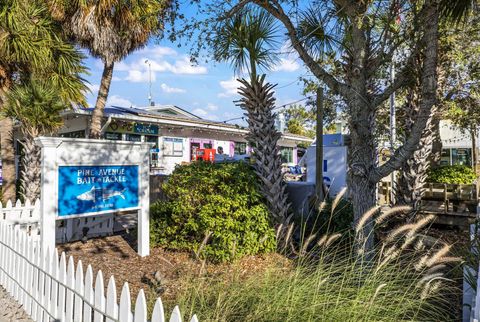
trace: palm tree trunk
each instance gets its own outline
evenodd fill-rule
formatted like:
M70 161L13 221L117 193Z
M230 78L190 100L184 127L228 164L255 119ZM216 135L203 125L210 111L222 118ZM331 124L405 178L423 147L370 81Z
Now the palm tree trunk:
M272 112L275 104L274 94L273 90L274 86L268 83L264 83L265 75L255 78L252 84L244 79L240 80L243 86L239 88L239 93L242 97L238 104L242 109L246 110L248 117L249 132L247 136L248 141L253 143L253 151L255 159L255 170L261 182L261 190L266 200L272 218L275 223L284 223L288 217L289 207L281 170L281 166L282 162L277 143L281 136L275 127L275 116Z
M40 197L40 189L41 179L40 175L41 155L41 150L34 142L33 137L25 134L25 140L21 143L23 147L22 166L21 177L20 190L25 200L29 200L33 203L36 199Z
M9 117L5 117L0 120L0 145L1 149L2 171L2 200L4 203L10 200L14 203L16 200L16 180L15 157L15 152L13 144L13 139L12 135L13 131L13 121Z
M95 107L92 116L90 128L90 138L94 138L99 139L101 136L102 119L104 115L104 110L106 103L113 74L114 62L105 62L100 86Z

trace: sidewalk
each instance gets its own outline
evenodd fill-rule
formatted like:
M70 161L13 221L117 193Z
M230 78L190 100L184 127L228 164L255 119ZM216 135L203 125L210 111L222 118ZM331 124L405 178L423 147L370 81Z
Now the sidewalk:
M34 322L28 316L25 312L20 304L19 304L6 292L4 288L0 286L0 322L9 322L13 321L30 322Z

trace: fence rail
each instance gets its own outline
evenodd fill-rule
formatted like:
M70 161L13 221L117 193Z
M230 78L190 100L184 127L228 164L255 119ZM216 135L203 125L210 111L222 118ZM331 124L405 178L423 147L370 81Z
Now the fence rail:
M98 271L94 279L93 268L88 264L86 272L80 259L75 266L74 258L70 256L68 260L64 251L59 255L56 249L50 251L42 249L31 230L25 229L21 221L15 221L15 214L22 218L35 218L38 201L33 206L29 203L23 206L18 203L14 208L10 203L4 208L0 208L0 247L0 284L19 302L34 321L97 322L141 322L148 321L145 293L141 289L137 297L132 312L132 301L128 283L124 284L118 301L115 279L112 275L108 281L106 292L102 270ZM161 299L157 297L150 322L166 322L163 304ZM170 315L169 322L182 322L182 316L177 305ZM189 322L198 322L195 314ZM26 216L29 210L31 215Z

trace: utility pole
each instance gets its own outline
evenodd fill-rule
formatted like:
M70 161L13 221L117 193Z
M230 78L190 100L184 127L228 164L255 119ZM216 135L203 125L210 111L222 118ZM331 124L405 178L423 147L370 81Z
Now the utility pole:
M152 79L151 68L151 64L148 59L144 61L146 62L144 63L148 64L149 70L149 97L148 95L149 106L151 106L152 102Z
M395 94L393 91L390 97L390 152L392 157L395 150L396 136L396 119L395 98ZM396 177L396 171L391 172L391 197L390 199L392 203L395 203L395 194L396 180L395 175ZM392 85L395 79L395 65L392 60L390 71L390 78Z
M316 96L316 105L317 109L316 118L316 172L315 185L316 201L318 205L324 200L323 177L323 88L318 86Z

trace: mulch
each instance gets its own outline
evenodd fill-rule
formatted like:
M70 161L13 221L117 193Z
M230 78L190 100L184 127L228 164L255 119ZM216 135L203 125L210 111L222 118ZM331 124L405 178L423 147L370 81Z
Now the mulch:
M275 266L280 268L289 267L290 263L287 259L277 254L268 254L253 256L247 256L234 263L227 263L215 264L196 259L192 253L168 250L158 247L151 248L150 255L143 258L137 255L134 242L129 235L118 235L106 237L91 239L84 243L80 241L56 246L60 254L63 250L67 256L73 256L75 263L81 259L85 272L87 265L91 265L95 276L100 269L104 277L104 284L108 285L108 279L114 275L119 297L123 283L128 282L132 298L135 299L140 289L144 289L148 297L148 293L154 291L156 296L161 296L163 302L173 302L181 290L192 277L199 276L205 277L228 276L234 273L244 276Z

